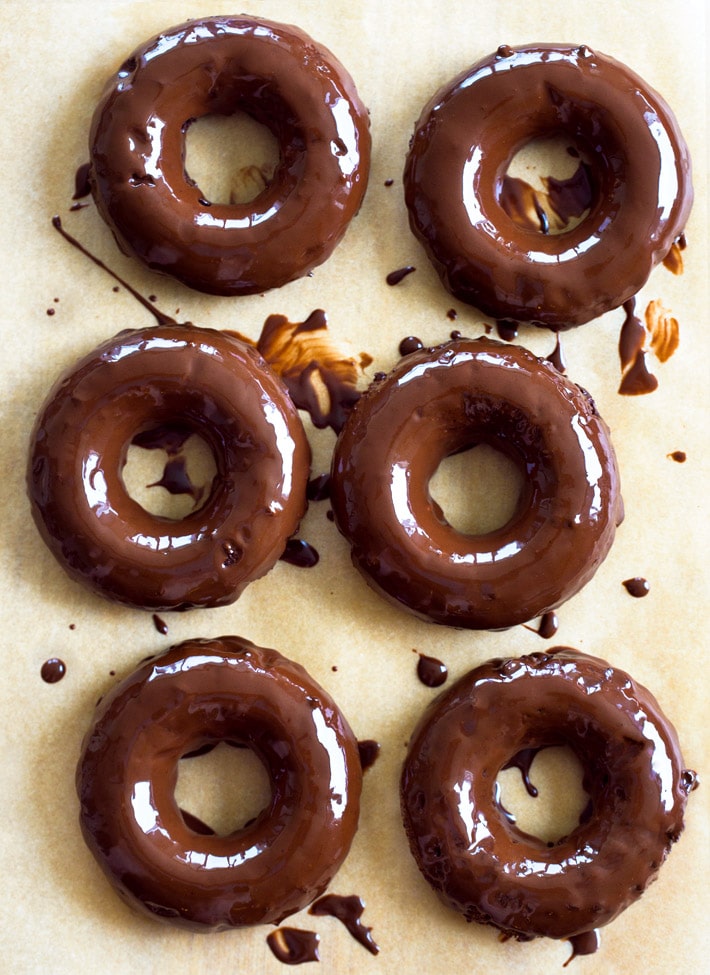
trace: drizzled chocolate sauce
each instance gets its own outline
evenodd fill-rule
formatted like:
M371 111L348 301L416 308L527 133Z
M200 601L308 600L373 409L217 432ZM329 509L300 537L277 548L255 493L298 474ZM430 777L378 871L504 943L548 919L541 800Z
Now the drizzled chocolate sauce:
M54 657L45 661L42 666L40 671L42 680L48 683L53 684L58 682L66 675L66 665L61 659Z
M442 686L448 678L448 670L445 664L440 660L417 651L418 656L417 669L417 675L422 684L430 688L436 688Z
M357 744L362 768L363 772L369 769L375 762L379 756L381 746L376 740L370 739L359 740Z
M647 580L642 577L634 577L623 581L622 584L630 595L636 598L643 598L650 592L650 586Z
M154 316L159 325L173 325L178 324L173 318L163 313L112 270L102 261L85 248L81 243L64 229L60 217L56 214L51 221L52 225L61 235L66 240L99 267L105 271L121 285L145 308Z
M166 622L157 614L153 614L152 618L156 631L162 635L167 635L168 631L168 626Z
M314 547L304 540L300 539L289 539L280 560L301 568L309 568L315 566L319 560L319 553Z
M411 354L424 348L422 340L415 336L406 336L400 343L398 349L400 356L405 356Z
M365 908L363 900L357 895L346 896L333 894L327 894L314 902L309 909L309 914L316 916L331 916L341 921L353 938L366 948L371 954L375 955L379 953L379 947L371 936L372 929L362 924L361 917Z
M391 286L394 286L400 283L406 277L417 269L413 266L404 266L387 274L386 279L386 283Z
M285 927L280 927L267 935L266 941L273 954L281 963L291 965L320 961L318 946L320 941L319 935L314 932Z

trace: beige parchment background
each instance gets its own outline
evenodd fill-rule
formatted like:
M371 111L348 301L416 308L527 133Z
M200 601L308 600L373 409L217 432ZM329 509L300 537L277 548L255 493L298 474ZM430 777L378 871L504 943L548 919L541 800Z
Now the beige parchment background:
M164 615L170 634L157 634L149 614L104 602L68 580L46 551L31 521L23 481L32 420L59 371L119 329L149 324L149 315L51 229L50 216L60 212L67 228L165 311L206 326L235 328L255 338L267 314L280 312L299 322L316 306L327 310L334 340L375 357L370 372L394 365L400 338L413 332L428 343L445 340L452 326L445 313L454 304L463 333L481 335L483 318L446 295L407 228L400 178L409 136L423 103L438 86L503 42L579 41L624 60L663 93L678 115L695 162L696 205L687 230L684 276L656 268L638 303L659 297L681 322L681 347L667 363L654 366L661 385L650 397L619 397L616 343L623 312L614 312L563 337L569 375L592 392L613 433L622 473L626 518L610 556L587 588L561 610L558 641L605 657L651 687L678 728L687 764L699 771L704 784L690 799L686 831L651 890L603 933L600 953L572 964L583 974L702 971L707 957L708 798L706 709L707 623L705 464L708 372L705 337L708 295L704 1L672 2L451 2L251 2L248 11L299 25L333 50L350 70L371 113L374 150L370 187L363 209L331 260L310 277L264 296L228 300L202 296L144 270L121 255L93 207L69 214L75 168L87 158L88 121L105 79L139 42L186 18L239 10L224 2L22 2L0 1L0 43L2 204L0 208L2 369L2 667L1 678L0 970L15 973L275 973L281 968L266 947L263 928L206 936L172 930L133 915L111 891L80 839L72 775L96 699L147 655L185 638L237 633L293 656L333 693L359 736L381 741L382 757L366 775L360 831L332 890L363 895L381 954L372 958L333 920L297 916L288 923L320 931L324 973L558 972L570 948L553 942L499 944L494 930L470 926L444 909L421 879L406 846L399 819L398 778L408 736L432 693L416 680L414 648L444 659L453 678L492 656L540 651L544 641L522 627L503 633L454 632L422 623L383 603L352 569L346 544L326 517L327 504L312 505L300 532L321 552L321 562L308 572L281 563L230 608ZM42 661L56 654L68 664L63 682L48 686L39 677ZM542 355L553 348L550 333L522 327L518 340ZM314 434L314 474L327 470L333 435ZM635 574L649 578L652 592L644 600L632 600L620 583ZM418 269L396 288L387 288L385 273L410 262ZM685 465L667 459L676 448L688 452Z

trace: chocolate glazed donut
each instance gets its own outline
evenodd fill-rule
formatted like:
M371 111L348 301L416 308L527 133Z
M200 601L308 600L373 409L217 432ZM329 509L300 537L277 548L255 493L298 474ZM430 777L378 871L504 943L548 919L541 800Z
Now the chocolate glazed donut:
M413 137L403 179L411 226L450 293L495 318L528 321L559 330L587 322L635 295L684 229L693 202L689 151L672 112L663 99L627 67L586 47L542 45L514 48L503 45L495 55L483 59L442 88L424 108ZM557 135L567 137L590 168L595 200L587 216L573 229L557 235L545 235L517 224L505 212L500 203L502 180L515 153L533 139Z
M95 112L90 133L91 185L98 208L124 252L200 291L222 295L249 294L275 288L301 276L328 258L361 205L368 179L370 152L369 118L349 75L331 53L297 28L242 16L192 21L173 28L137 48L110 79ZM231 205L210 203L184 170L185 132L192 122L205 115L230 115L240 109L270 129L280 146L280 159L272 180L253 202Z
M356 738L335 703L300 666L277 653L234 636L210 640L190 640L145 663L102 700L84 743L77 774L81 826L86 843L111 883L131 906L161 921L205 932L239 926L278 922L312 902L327 887L347 854L358 823L362 775ZM250 747L263 762L271 782L271 801L253 822L227 836L195 832L186 822L175 800L179 758L203 746L224 741Z
M35 423L28 469L28 489L35 521L47 545L63 567L74 578L110 599L147 609L183 609L232 603L249 583L267 572L276 562L305 511L310 451L303 426L285 387L253 348L222 332L186 325L170 325L121 332L85 357L57 381ZM150 514L128 495L121 476L130 444L136 435L173 422L201 436L212 450L217 470L207 501L178 522Z
M425 619L452 626L484 629L509 627L536 617L560 605L590 580L608 552L623 514L617 467L607 428L587 393L525 349L485 339L457 340L407 355L383 381L373 384L354 408L337 443L332 468L331 499L337 525L352 547L352 560L372 586L391 601ZM429 494L429 482L444 457L482 442L507 454L520 468L525 482L512 519L498 530L480 536L466 535L453 529Z
M565 647L516 659L493 660L469 672L430 706L412 737L401 780L402 813L412 853L425 878L446 904L472 921L491 925L521 941L540 936L560 939L575 938L610 922L646 890L681 832L687 797L696 784L695 774L685 768L675 731L650 692L607 662ZM539 750L552 745L567 745L580 759L590 803L574 831L551 844L518 830L497 800L496 776L524 749Z

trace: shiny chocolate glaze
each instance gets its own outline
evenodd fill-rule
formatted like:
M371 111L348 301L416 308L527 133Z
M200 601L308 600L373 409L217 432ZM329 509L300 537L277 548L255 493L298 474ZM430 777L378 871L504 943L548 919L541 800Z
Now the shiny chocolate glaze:
M420 870L445 903L471 920L494 926L521 941L539 936L573 939L611 921L644 892L682 831L685 805L696 778L684 765L675 731L650 692L607 662L560 646L547 653L488 662L467 674L430 705L412 738L401 781L402 813L411 848ZM522 751L556 745L568 745L581 761L590 804L577 828L551 845L516 828L496 801L497 774Z
M142 666L103 698L85 740L76 775L81 827L89 848L116 890L131 906L159 920L205 932L237 926L278 922L309 904L325 890L347 854L357 826L362 774L356 738L333 700L298 664L236 636L184 642ZM261 758L270 777L272 794L269 803L253 822L225 837L193 828L182 816L174 796L180 757L207 744L228 740L249 747Z
M112 230L120 247L157 271L168 273L194 289L214 294L231 295L261 292L302 276L327 259L361 205L367 183L370 154L369 117L347 72L328 50L297 28L245 16L223 17L187 22L154 37L132 53L108 82L93 117L90 140L92 190L99 211ZM192 121L207 115L230 115L240 109L270 129L280 146L280 159L272 179L255 200L241 204L210 203L184 170L185 134Z
M543 615L571 597L591 578L609 550L622 515L617 465L607 428L589 395L547 363L524 349L483 337L476 340L459 339L406 355L384 381L374 383L354 407L336 446L332 470L331 501L339 531L351 542L353 562L373 587L392 602L432 622L471 628L503 628ZM523 471L524 487L513 517L499 530L475 537L454 531L429 494L428 484L443 458L478 443L486 443L506 453Z
M559 330L582 324L623 303L642 288L655 264L662 262L685 225L693 200L689 151L674 117L664 100L627 67L584 46L544 45L502 49L469 68L433 96L418 121L405 168L405 193L411 225L447 289L459 299L474 305L493 318L527 321ZM536 138L562 134L569 137L587 165L595 196L589 213L576 228L552 236L521 226L508 216L501 204L501 186L515 152Z
M106 597L138 607L160 610L222 605L234 601L246 586L274 566L305 511L310 452L301 420L282 383L254 349L221 332L184 324L125 331L104 343L59 377L37 419L32 436L28 473L28 490L36 523L48 547L70 575ZM217 472L204 504L177 522L150 514L127 494L121 475L130 443L140 434L176 420L203 438L213 451Z

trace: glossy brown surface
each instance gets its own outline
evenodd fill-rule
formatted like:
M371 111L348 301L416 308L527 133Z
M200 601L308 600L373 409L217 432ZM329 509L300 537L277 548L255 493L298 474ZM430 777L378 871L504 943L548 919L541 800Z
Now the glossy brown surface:
M88 846L118 893L133 907L161 920L200 931L280 921L321 895L347 855L357 825L362 775L356 739L334 701L298 664L235 636L188 641L143 665L102 699L86 738L77 771L81 827ZM254 821L226 837L191 829L174 801L180 757L204 745L227 740L252 749L263 762L271 781L271 800Z
M191 21L165 31L133 52L108 82L93 117L90 140L92 190L99 210L123 250L199 291L225 295L250 294L277 287L303 275L327 259L361 205L367 183L370 153L369 118L349 75L332 54L296 27L240 16ZM240 109L270 129L280 145L280 159L272 179L255 200L242 204L211 203L184 171L185 134L192 121L207 115L230 115Z
M401 781L402 812L411 850L424 876L448 905L471 920L490 925L522 940L538 936L573 938L610 922L645 891L683 828L683 812L696 776L684 767L675 731L650 692L604 661L560 646L549 653L489 662L468 673L429 707L412 738ZM577 828L551 845L516 828L497 802L496 776L523 751L561 744L569 746L581 761L590 804Z
M448 291L493 317L532 322L557 329L582 324L621 304L640 290L654 265L664 260L685 225L692 204L691 167L688 149L671 110L664 100L627 67L586 47L539 45L520 48L505 47L474 65L436 93L424 109L417 124L405 169L405 192L412 231L420 239ZM503 179L514 154L531 140L554 135L566 136L588 165L595 198L589 213L575 229L551 236L519 225L503 210L500 197Z
M35 423L28 469L28 490L36 523L50 550L70 575L106 597L138 607L160 610L222 605L234 601L248 584L268 571L278 559L305 510L310 451L300 418L284 387L254 349L219 331L176 325L121 332L73 366L57 381ZM130 444L138 434L158 428L176 420L204 439L212 450L218 471L202 507L177 522L150 514L128 495L121 476Z
M592 576L610 549L621 514L618 470L607 428L588 395L545 361L520 348L483 338L456 340L406 355L384 381L375 383L354 408L336 446L332 471L331 501L339 529L351 544L353 561L371 585L392 602L424 618L458 627L501 629L547 613L578 591ZM478 537L455 531L429 495L429 482L444 457L478 443L486 443L507 454L521 469L525 483L514 516L500 529Z

